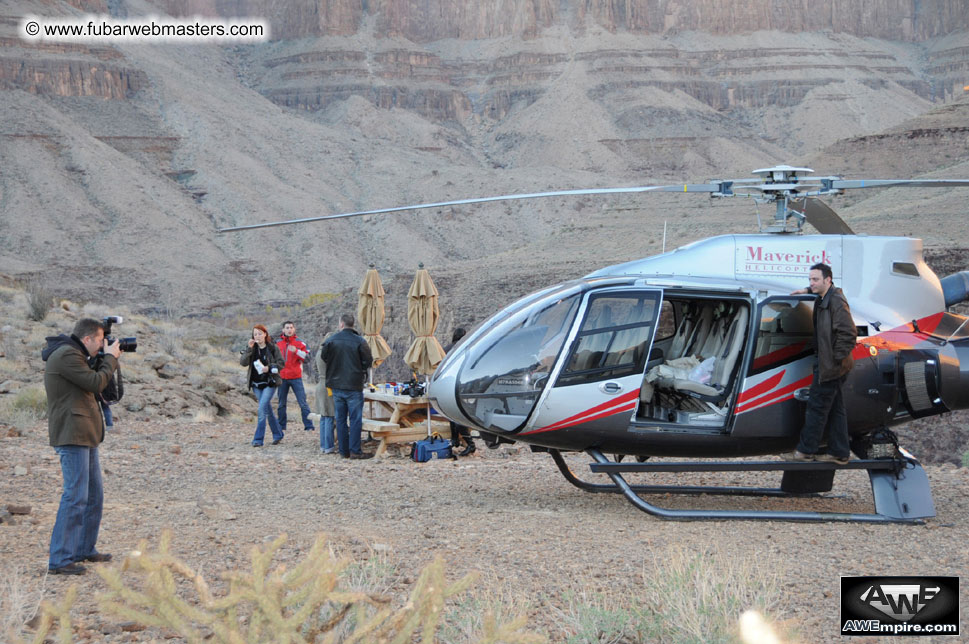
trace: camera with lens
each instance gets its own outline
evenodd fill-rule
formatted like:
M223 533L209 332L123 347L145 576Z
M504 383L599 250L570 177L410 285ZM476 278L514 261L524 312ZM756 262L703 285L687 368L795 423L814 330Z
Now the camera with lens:
M104 328L105 341L109 344L115 341L110 335L113 324L119 324L123 323L123 316L106 316L102 321ZM135 352L137 349L137 337L124 337L118 339L120 352Z
M403 394L415 398L425 396L425 383L419 382L415 379L412 379L405 384L401 392Z

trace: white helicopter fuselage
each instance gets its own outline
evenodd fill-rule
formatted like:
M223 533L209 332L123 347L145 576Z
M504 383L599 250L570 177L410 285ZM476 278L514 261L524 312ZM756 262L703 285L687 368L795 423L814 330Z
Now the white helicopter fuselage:
M441 364L431 380L430 394L438 409L454 421L499 436L549 448L576 450L594 448L626 454L712 456L776 453L794 447L803 419L803 397L811 381L814 356L811 350L813 296L792 296L790 292L807 286L809 268L818 262L831 265L835 285L844 291L860 335L846 399L853 436L911 418L969 405L966 395L952 393L969 379L959 368L958 341L969 333L962 317L948 314L941 281L924 262L921 239L856 235L751 235L711 237L660 255L613 266L521 299L474 330Z

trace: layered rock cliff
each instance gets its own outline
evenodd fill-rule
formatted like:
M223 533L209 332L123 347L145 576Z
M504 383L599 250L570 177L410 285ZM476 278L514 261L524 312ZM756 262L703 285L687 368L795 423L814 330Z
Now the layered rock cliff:
M472 3L459 0L416 1L412 0L297 0L283 4L272 0L159 0L156 4L177 15L261 16L271 21L275 40L332 35L352 35L364 29L372 29L377 37L400 37L423 43L444 39L476 40L509 37L530 38L553 26L564 25L577 32L596 26L613 32L624 31L640 34L668 34L692 31L723 35L775 30L794 33L823 31L900 41L919 41L969 29L969 17L964 0L814 0L808 3L798 0L572 0L566 3L549 0L480 0Z
M953 99L966 83L969 15L964 1L822 0L803 9L801 1L617 1L486 0L479 2L365 0L25 0L0 6L0 212L4 232L0 258L5 273L50 276L62 294L146 304L177 301L181 307L220 306L225 302L299 300L310 294L339 292L356 282L370 261L403 282L421 260L470 296L484 283L492 300L507 301L496 284L529 287L662 249L667 223L670 246L737 226L736 211L751 219L749 204L731 210L677 197L512 203L216 236L215 227L481 195L743 176L753 167L797 160L841 139L848 174L863 174L872 157L899 159L899 175L910 176L962 162L961 134L947 125L920 139L890 129ZM28 43L17 38L16 24L27 11L49 15L174 13L183 16L263 17L272 25L273 41L253 46ZM820 171L847 172L831 155ZM919 155L902 152L915 140Z

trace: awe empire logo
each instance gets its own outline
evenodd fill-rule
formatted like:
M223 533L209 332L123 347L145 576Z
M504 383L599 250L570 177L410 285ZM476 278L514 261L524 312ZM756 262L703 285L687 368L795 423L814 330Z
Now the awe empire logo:
M959 577L842 577L841 635L959 635Z
M933 599L939 594L940 587L927 587L921 584L873 584L863 592L860 598L866 604L893 618L904 622L910 620Z

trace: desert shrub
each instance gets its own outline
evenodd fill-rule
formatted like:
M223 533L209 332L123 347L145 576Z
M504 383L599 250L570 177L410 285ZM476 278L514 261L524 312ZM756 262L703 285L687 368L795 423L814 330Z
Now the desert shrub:
M640 639L679 642L738 642L738 619L749 608L769 617L781 607L782 591L780 580L769 561L757 560L750 556L737 556L714 547L706 551L696 551L675 546L654 555L652 562L644 566L643 574L644 588L643 604L638 607Z
M216 415L216 410L211 407L197 410L193 415L193 422L198 423L209 423L214 422Z
M771 619L759 617L777 611L782 602L780 583L769 562L734 556L715 548L705 551L691 551L675 546L657 551L649 562L644 562L642 592L638 595L607 593L591 593L579 588L566 592L560 601L549 601L561 631L558 637L570 644L602 643L661 642L688 644L732 643L741 641L740 618L746 612L755 611L763 630L771 631Z
M302 300L300 305L304 308L308 308L312 306L325 303L337 298L339 294L333 293L313 293Z
M99 598L104 613L145 626L169 629L188 642L375 642L380 641L397 644L435 641L447 600L465 592L474 581L474 574L450 584L445 579L444 564L440 556L421 572L407 601L396 607L392 597L367 590L353 590L351 582L353 575L374 576L359 567L355 573L348 559L337 557L324 538L318 538L306 558L291 568L284 565L272 567L272 558L287 540L284 534L265 548L251 548L251 572L232 571L223 575L229 586L223 595L214 594L204 576L170 554L171 531L163 532L157 552L150 552L145 541L118 566L95 568L110 589ZM488 644L501 642L527 644L547 641L545 637L524 630L526 623L524 616L503 624L487 615L477 641ZM76 594L68 596L59 607L45 602L43 616L34 641L44 641L57 620L61 641L71 641L70 606Z
M0 566L0 641L16 641L25 623L34 615L38 608L42 597L42 590L38 588L32 588L30 579L24 575L18 565L8 562Z
M968 468L969 468L969 449L968 449L962 453L962 466Z
M613 643L632 641L637 630L637 616L631 606L616 598L612 598L600 593L592 594L579 591L566 593L566 609L555 609L559 616L559 623L567 635L565 641L569 644L581 644L594 642Z
M36 321L41 321L45 319L49 311L53 305L54 297L52 293L44 286L36 282L29 282L25 290L27 301L27 316L29 320Z
M161 347L165 352L174 357L179 357L183 352L183 339L186 332L185 328L174 324L164 323L165 324L156 325L155 329L158 335L158 340Z
M45 388L34 386L25 389L17 393L10 404L11 411L15 413L21 414L31 420L39 420L46 417L47 407L47 400Z

